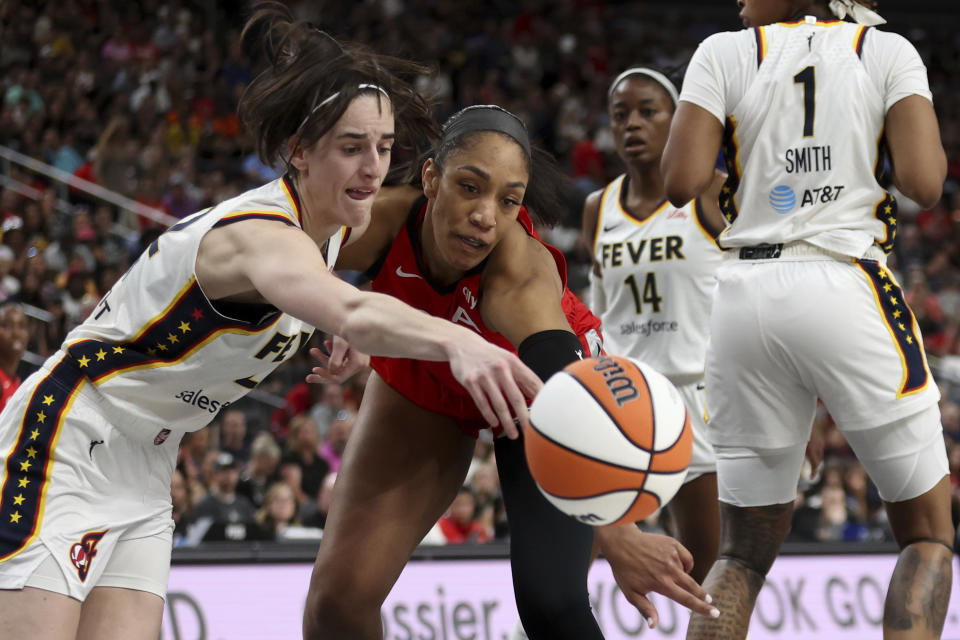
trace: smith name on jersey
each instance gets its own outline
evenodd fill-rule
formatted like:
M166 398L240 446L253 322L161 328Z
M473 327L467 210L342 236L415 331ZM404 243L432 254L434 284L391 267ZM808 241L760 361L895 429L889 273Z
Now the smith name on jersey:
M724 150L729 176L720 204L731 226L721 235L720 244L727 248L802 241L836 253L860 259L874 243L886 251L892 250L896 220L896 202L882 187L885 169L883 125L887 110L909 94L930 97L925 68L915 49L902 36L838 20L819 20L808 15L805 19L710 36L700 46L689 65L680 99L697 104L714 115L725 126Z

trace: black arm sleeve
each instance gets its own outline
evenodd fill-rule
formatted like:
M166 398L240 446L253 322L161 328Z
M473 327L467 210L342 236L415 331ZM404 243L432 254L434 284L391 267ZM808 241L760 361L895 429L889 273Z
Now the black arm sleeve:
M584 357L584 349L578 337L569 330L546 330L530 335L518 346L518 354L521 360L537 374L544 381L570 363Z

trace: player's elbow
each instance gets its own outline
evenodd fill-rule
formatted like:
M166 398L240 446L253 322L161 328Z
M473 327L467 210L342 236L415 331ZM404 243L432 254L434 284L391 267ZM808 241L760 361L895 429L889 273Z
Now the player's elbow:
M713 175L713 169L711 165L706 171L694 170L694 162L685 162L681 159L665 155L661 164L661 171L664 182L665 195L673 206L682 207L695 198L708 188Z
M672 205L676 207L682 207L695 198L706 188L706 184L700 184L690 176L678 171L674 171L669 174L664 173L664 181L665 195Z
M946 159L944 154L929 166L921 167L910 167L902 171L898 169L895 173L895 183L897 187L904 195L925 208L934 207L942 195L943 185L946 175Z

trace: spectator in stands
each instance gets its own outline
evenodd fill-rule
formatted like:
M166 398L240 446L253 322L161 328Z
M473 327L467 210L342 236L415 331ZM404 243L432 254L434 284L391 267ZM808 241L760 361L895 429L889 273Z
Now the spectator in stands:
M171 517L174 523L174 547L178 546L187 534L189 525L193 522L193 497L187 481L180 469L176 469L171 478L171 498L172 506Z
M301 481L300 488L305 496L312 496L316 495L324 478L330 470L330 466L319 454L319 445L316 422L307 414L302 414L293 418L290 427L290 436L287 442L287 453L282 460L283 464L295 464L301 471Z
M286 483L278 482L271 485L266 492L263 505L257 511L255 517L257 523L270 538L278 540L283 539L289 526L300 524L298 515L296 498L291 488Z
M205 521L215 525L226 525L236 523L247 525L255 522L256 509L246 497L237 494L236 490L239 479L237 463L232 454L220 451L215 458L213 468L214 472L209 494L195 505L193 512L194 519L199 523ZM245 535L234 534L231 538L245 539Z
M353 412L346 410L341 410L336 415L330 426L329 430L319 448L320 457L327 462L330 471L334 472L338 471L346 445L353 427L356 416Z
M281 457L281 450L269 432L264 431L257 434L250 447L250 460L241 472L237 493L245 496L257 507L262 506L268 486L279 480L278 467Z
M464 486L457 493L447 513L438 522L438 527L446 544L485 543L492 537L492 533L478 520L476 512L477 502L473 493L468 486Z
M28 337L26 317L21 306L15 303L2 303L0 307L0 411L4 408L7 402L20 385L20 378L18 374L19 365L25 351Z
M241 467L250 459L250 444L247 440L247 423L246 416L242 410L234 408L228 408L222 412L219 439L219 450L231 453Z
M337 472L330 472L324 479L320 489L317 494L315 501L310 501L303 504L300 509L301 519L304 525L323 529L326 523L326 519L332 502L337 476Z

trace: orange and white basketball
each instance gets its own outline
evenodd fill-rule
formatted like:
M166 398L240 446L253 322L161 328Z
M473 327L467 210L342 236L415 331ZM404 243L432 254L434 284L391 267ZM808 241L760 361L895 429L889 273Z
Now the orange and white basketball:
M692 453L692 428L682 397L670 381L647 364L626 357L602 356L572 363L549 379L531 405L531 428L524 432L526 457L533 477L546 498L559 509L580 521L596 526L634 522L646 518L671 499L683 483Z

